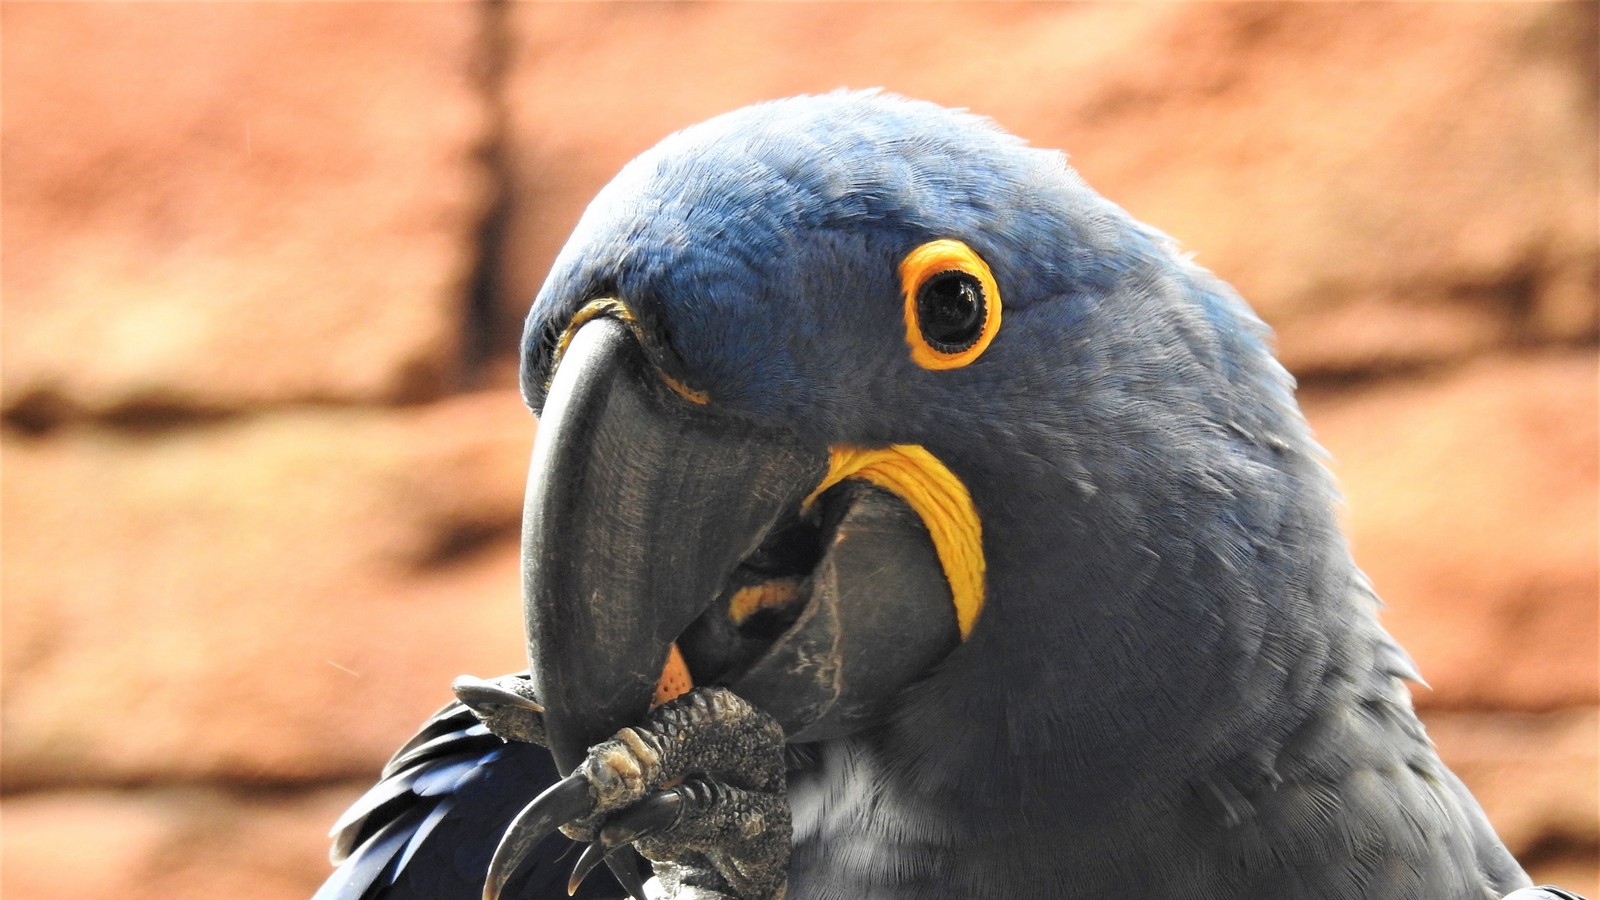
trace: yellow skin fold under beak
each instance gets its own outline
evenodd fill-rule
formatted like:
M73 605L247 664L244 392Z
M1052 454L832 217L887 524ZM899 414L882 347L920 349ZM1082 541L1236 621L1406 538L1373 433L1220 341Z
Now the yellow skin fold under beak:
M952 593L961 639L966 640L977 620L985 599L985 560L983 552L981 523L967 488L940 460L920 445L893 445L882 448L838 447L831 452L829 470L817 488L803 501L807 508L825 491L848 478L861 478L900 497L917 514L927 528Z

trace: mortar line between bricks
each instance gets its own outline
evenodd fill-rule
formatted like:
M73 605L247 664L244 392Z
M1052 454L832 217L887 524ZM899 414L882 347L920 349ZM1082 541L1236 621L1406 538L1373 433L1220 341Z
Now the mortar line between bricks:
M502 267L513 202L509 115L506 87L512 49L507 0L479 0L477 7L481 16L479 41L481 65L477 80L488 114L488 132L480 157L490 179L490 201L476 234L474 267L467 283L463 314L462 371L466 387L480 386L488 374L490 361L503 349L498 327L500 294L504 290Z

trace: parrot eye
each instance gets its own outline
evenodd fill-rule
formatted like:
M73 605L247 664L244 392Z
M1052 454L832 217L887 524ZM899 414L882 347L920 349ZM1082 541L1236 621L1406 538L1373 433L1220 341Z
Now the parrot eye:
M941 239L918 246L901 261L900 270L905 296L906 338L914 361L931 371L965 366L984 352L1000 325L1000 296L990 269L972 249L960 241Z
M942 353L955 354L971 347L980 337L987 317L986 302L981 283L972 275L962 272L946 272L935 276L924 282L917 295L917 317L922 336L931 347Z

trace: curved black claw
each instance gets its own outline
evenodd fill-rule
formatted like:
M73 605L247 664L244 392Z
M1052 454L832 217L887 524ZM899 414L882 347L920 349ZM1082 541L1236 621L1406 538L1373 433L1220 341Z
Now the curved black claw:
M680 788L674 788L649 797L612 817L600 831L595 840L586 846L575 866L568 884L569 895L574 894L590 872L617 849L675 826L681 819L686 803Z
M580 856L569 883L572 890L603 860L634 897L645 897L635 849L658 865L656 874L721 896L757 900L781 897L786 883L791 825L785 789L784 734L778 722L723 687L697 689L649 712L641 725L621 729L610 739L594 746L574 771L522 809L508 827L490 863L483 893L484 900L496 900L539 842L558 829L574 840L594 842ZM468 698L487 697L499 707L504 681L486 686L473 680L463 685Z
M459 676L451 684L458 701L464 705L497 736L504 740L534 743L544 747L548 744L544 722L544 708L532 695L531 680L527 674L521 673L492 680L487 680L468 675Z
M566 822L593 814L598 805L582 772L576 772L548 788L519 812L502 837L491 860L483 892L483 900L497 900L506 883L540 841Z
M518 707L542 714L545 708L533 699L504 686L498 682L467 675L457 677L452 683L452 690L460 701L480 714L489 715L499 711L502 706ZM518 679L526 676L511 676Z
M619 813L607 822L601 830L598 840L609 850L672 828L680 821L687 806L685 787L680 786L655 794Z
M625 849L608 857L608 866L633 900L648 900L639 867L640 857L631 849Z
M603 861L610 852L599 839L587 844L575 865L567 886L568 896L574 896L588 874Z

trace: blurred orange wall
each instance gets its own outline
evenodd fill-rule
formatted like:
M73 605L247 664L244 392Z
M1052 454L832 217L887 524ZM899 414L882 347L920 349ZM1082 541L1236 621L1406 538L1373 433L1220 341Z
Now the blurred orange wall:
M523 665L516 535L532 421L513 388L518 322L585 203L622 163L672 130L749 102L811 91L876 86L982 112L1038 145L1064 148L1092 186L1179 240L1243 292L1275 327L1310 417L1346 487L1354 549L1390 606L1386 618L1433 685L1416 693L1437 742L1535 876L1600 893L1597 764L1597 302L1596 7L1595 3L792 4L6 3L0 6L0 290L0 453L3 881L6 898L306 897L327 872L325 829L463 671L490 675Z

